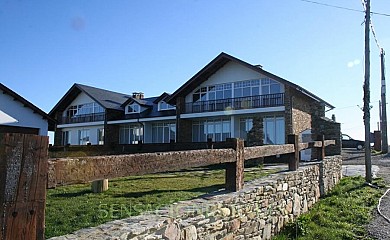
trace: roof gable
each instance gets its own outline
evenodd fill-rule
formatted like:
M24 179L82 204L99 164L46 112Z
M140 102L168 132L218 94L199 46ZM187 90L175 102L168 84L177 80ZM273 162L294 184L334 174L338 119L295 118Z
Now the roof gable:
M35 114L39 114L42 118L47 120L48 122L49 131L50 130L54 130L54 126L55 122L49 115L33 104L18 94L7 87L1 83L0 84L0 90L4 93L2 94L6 94L10 96L15 100L20 102L21 103L26 107L30 108Z
M81 92L85 93L88 96L103 107L103 108L107 109L122 110L121 106L124 102L130 98L130 96L126 94L119 93L103 89L97 88L75 83L67 92L53 108L48 115L54 117L55 112L60 111L64 111Z
M229 62L234 62L239 64L245 67L261 74L265 76L273 79L281 83L291 87L300 92L319 102L323 102L326 106L330 108L334 108L335 107L318 97L312 93L303 88L298 85L284 79L271 73L264 70L260 67L255 65L250 64L223 52L215 58L178 89L165 100L170 104L176 104L176 97L184 97L189 94L201 84L206 81L215 73Z

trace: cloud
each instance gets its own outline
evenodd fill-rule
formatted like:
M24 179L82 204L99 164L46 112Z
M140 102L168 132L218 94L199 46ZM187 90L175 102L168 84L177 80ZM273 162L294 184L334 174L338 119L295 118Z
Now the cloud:
M359 59L356 59L347 63L348 68L351 68L360 64L361 63Z

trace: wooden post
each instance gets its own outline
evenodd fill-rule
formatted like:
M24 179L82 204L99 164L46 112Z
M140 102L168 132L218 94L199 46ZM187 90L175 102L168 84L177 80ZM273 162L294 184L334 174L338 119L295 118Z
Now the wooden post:
M231 191L238 191L242 189L244 184L244 142L242 139L233 138L227 140L233 143L233 148L236 152L236 162L228 163L226 163L225 182L225 186L226 190Z
M321 147L319 148L317 148L317 156L318 160L323 160L325 157L325 136L323 135L318 135L317 139L322 142Z
M0 134L0 239L45 239L44 235L45 223L46 186L48 166L48 137L44 136L17 134Z
M93 193L100 193L108 190L108 179L102 179L104 180L100 180L94 181L92 182L91 189Z
M290 156L288 164L289 164L289 171L296 171L299 167L299 161L300 155L299 146L299 142L298 135L288 135L288 143L290 144L294 144L294 146L295 152Z

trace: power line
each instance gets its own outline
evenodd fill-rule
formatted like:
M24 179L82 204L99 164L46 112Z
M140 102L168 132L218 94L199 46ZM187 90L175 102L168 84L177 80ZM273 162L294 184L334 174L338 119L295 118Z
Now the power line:
M307 0L298 0L300 1L309 3L314 4L320 5L328 7L340 9L344 10L357 12L364 13L364 11L351 8L344 7L335 5L328 4L315 1ZM378 15L383 16L390 17L390 14L383 13L377 12L375 12L371 11L370 13L374 15Z

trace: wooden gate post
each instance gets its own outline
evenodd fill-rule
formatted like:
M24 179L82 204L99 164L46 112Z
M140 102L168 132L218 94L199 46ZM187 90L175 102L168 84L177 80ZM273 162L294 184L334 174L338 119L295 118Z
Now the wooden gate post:
M242 189L244 184L244 141L241 139L236 138L232 138L227 141L231 141L233 145L233 148L236 152L236 162L228 163L226 163L225 180L225 186L226 190L231 191L238 191Z
M289 167L289 171L296 171L299 167L299 161L300 155L299 146L299 142L298 135L288 135L288 143L290 144L294 144L294 147L295 151L289 158L288 163Z
M318 135L318 141L321 141L322 144L321 147L316 149L317 153L317 159L319 160L323 160L325 157L325 136L323 135Z
M0 240L17 239L33 239L44 239L45 219L46 187L48 163L48 137L44 136L17 134L0 134Z

